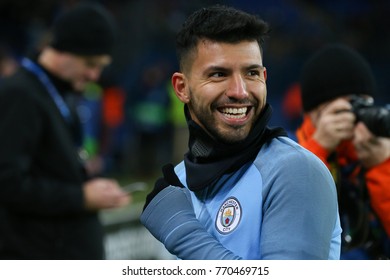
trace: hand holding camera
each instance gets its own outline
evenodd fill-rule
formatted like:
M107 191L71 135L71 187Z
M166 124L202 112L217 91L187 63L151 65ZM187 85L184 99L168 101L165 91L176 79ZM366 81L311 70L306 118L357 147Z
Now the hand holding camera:
M313 138L324 148L330 152L333 152L342 141L352 139L354 134L354 128L356 119L355 115L351 112L352 106L345 98L339 98L331 102L322 104L319 108L312 113L312 118L315 124L316 128Z
M380 164L390 157L390 115L389 110L385 107L374 106L372 98L366 98L354 95L347 98L339 98L322 106L315 117L317 130L313 136L319 144L330 152L334 151L341 141L346 140L352 140L356 150L357 156L362 163L364 167L368 168Z
M363 122L369 129L374 135L382 137L390 137L390 115L389 104L384 107L374 106L374 100L371 98L366 98L355 95L351 95L349 99L352 106L352 110L356 116L357 120Z

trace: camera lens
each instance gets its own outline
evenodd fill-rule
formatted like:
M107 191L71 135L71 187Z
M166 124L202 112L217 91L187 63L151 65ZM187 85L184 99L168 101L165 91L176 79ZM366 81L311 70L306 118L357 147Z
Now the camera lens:
M386 137L390 137L390 111L383 107L368 107L364 108L360 108L356 109L355 113L357 117L358 121L362 121L369 129L371 132L377 136Z

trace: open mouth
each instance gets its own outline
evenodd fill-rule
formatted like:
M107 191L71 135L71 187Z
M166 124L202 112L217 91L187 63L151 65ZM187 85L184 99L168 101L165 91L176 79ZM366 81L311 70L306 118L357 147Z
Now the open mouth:
M227 118L234 119L242 119L246 117L250 109L250 107L242 107L238 108L234 107L225 107L218 110Z

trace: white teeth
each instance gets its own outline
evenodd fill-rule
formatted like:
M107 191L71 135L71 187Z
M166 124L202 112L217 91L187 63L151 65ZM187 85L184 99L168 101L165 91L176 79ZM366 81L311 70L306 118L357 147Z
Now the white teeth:
M247 107L244 107L240 108L223 108L221 111L222 113L226 115L230 118L241 118L245 117L247 111Z
M244 108L223 108L222 111L223 113L228 114L245 114L247 111L247 107L242 107Z

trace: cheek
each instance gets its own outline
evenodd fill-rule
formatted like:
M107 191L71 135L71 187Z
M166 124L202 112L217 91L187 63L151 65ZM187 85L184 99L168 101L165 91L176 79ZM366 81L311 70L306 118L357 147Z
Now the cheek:
M257 111L260 113L263 109L267 101L267 89L264 83L259 86L258 84L257 91L254 92L254 98L256 98L258 102L258 106Z
M208 104L212 102L215 97L215 93L219 91L218 90L215 86L215 85L210 84L206 84L206 85L197 86L197 87L190 88L189 92L190 102L197 104Z
M69 63L67 69L64 71L67 71L68 76L72 78L76 78L82 75L82 73L86 71L86 67L83 63L76 61L72 61L74 62Z
M261 81L262 82L257 82L252 84L248 84L248 86L247 88L249 93L255 97L257 99L261 101L265 101L267 94L267 90L266 85L265 83Z
M267 94L267 89L265 85L262 91L262 99L264 103L266 102Z
M67 64L66 66L65 64L62 70L62 78L68 81L69 81L73 80L74 72L77 71L78 71L76 67L71 64Z

